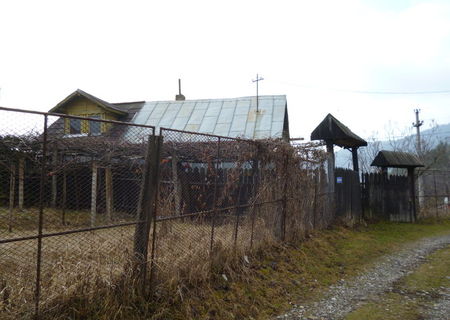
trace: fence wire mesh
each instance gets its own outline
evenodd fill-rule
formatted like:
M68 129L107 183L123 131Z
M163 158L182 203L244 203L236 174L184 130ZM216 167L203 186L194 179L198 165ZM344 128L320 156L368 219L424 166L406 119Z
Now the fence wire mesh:
M420 212L419 211L420 217L433 217L437 218L448 217L450 214L450 171L447 170L431 169L425 170L418 170L417 175L418 189L416 193Z
M245 253L272 242L299 239L314 228L325 227L330 223L334 215L324 216L325 183L324 158L315 147L295 148L279 141L267 141L261 142L237 139L165 129L160 130L164 141L161 153L160 184L156 222L156 243L154 255L154 279L157 293L187 279L204 280L209 274L209 270L223 267L228 258Z
M129 287L138 290L151 288L154 295L162 297L185 281L191 282L207 280L213 270L220 270L232 259L271 243L302 238L314 229L328 226L335 216L331 208L323 152L313 144L295 147L277 140L254 141L164 129L160 129L159 138L152 127L99 119L2 109L0 133L0 250L2 257L0 272L0 318L30 318L37 313L48 318L62 310L65 300L80 299L89 301L114 288L125 278L142 277L139 282L131 281ZM19 119L21 125L12 125Z
M154 136L154 128L98 119L91 119L34 112L20 112L16 110L0 110L0 206L0 250L2 258L0 262L0 318L30 318L41 309L44 316L46 312L58 312L58 303L66 298L80 296L89 297L110 286L121 276L133 257L135 240L134 236L136 225L143 222L138 219L139 201L146 147L150 136Z

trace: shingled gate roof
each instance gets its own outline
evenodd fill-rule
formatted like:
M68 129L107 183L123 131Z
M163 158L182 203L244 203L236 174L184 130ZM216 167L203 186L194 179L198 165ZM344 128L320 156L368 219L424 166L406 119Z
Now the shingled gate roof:
M328 114L324 119L314 130L311 134L311 140L318 140L331 141L332 143L341 147L354 147L367 146L367 142L355 134L347 127L338 120L332 115Z
M371 164L371 166L384 167L405 168L424 167L424 165L417 156L411 153L391 151L381 150L377 155Z

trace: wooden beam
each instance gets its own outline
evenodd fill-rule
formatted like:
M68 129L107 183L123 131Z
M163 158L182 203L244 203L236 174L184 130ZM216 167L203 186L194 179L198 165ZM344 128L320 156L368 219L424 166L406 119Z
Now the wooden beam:
M155 223L156 215L156 205L159 180L159 169L162 140L162 136L150 136L146 153L144 171L142 179L141 189L139 199L139 203L138 220L143 222L136 224L134 243L134 253L136 261L134 273L141 281L144 287L146 278L147 260L151 225L153 224L152 252L151 256L152 266L155 247L156 227Z
M181 189L180 180L178 174L178 159L175 153L173 153L172 156L172 171L173 191L174 195L175 213L177 215L181 215L181 200L182 202Z
M415 197L415 183L414 168L408 168L408 175L410 186L410 205L411 203L410 210L410 221L412 222L416 222L417 220L417 211Z
M57 196L57 179L56 168L58 161L58 151L55 149L52 154L52 172L53 170L52 178L51 191L52 189L51 200L51 206L52 208L56 208Z
M63 170L63 188L62 193L63 191L62 206L62 225L64 225L66 224L65 217L66 213L67 197L67 175L66 170Z
M111 167L106 167L105 170L105 193L106 209L106 213L108 221L112 221L114 208L113 201L113 178L112 171Z
M92 170L91 191L91 226L95 226L97 210L97 187L98 167L96 161L92 161Z
M352 153L353 169L355 172L359 172L358 154L358 147L353 147L351 150Z
M18 206L19 210L23 211L24 201L24 172L25 160L24 158L20 158L19 160L18 177L19 181L18 179Z
M14 164L11 164L10 171L10 181L9 208L9 229L8 227L9 232L12 232L13 218L14 203L15 193L15 173L16 169Z

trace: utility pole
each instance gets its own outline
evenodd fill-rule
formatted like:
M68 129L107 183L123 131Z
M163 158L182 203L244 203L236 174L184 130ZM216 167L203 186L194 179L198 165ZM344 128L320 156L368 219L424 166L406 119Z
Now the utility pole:
M422 126L424 122L419 120L419 115L420 109L416 109L414 110L416 118L416 122L412 124L414 128L415 127L416 127L417 133L416 132L417 150L418 154L421 159L422 157L421 141L420 132L420 126Z
M412 124L416 129L416 146L418 155L421 160L423 159L422 148L421 143L420 128L423 124L423 121L420 121L419 118L420 109L414 109L416 120L417 121ZM424 189L423 176L419 171L418 180L417 178L418 186L418 194L419 210L423 207L424 199Z
M257 107L256 111L259 112L259 94L258 89L259 91L258 85L259 81L260 81L265 79L261 77L259 77L258 73L255 80L252 80L252 82L256 82L256 107Z

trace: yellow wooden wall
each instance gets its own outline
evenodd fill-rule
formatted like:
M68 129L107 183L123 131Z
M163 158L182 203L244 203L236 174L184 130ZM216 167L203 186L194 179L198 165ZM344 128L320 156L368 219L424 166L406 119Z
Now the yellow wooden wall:
M100 116L101 119L114 120L118 120L118 116L100 107L93 102L83 97L77 97L77 98L68 103L64 108L64 113L69 115L73 115L85 117ZM81 133L89 133L89 121L82 121L81 126ZM70 133L70 119L66 118L65 121L65 133ZM107 123L101 123L101 132L106 132L111 125Z

